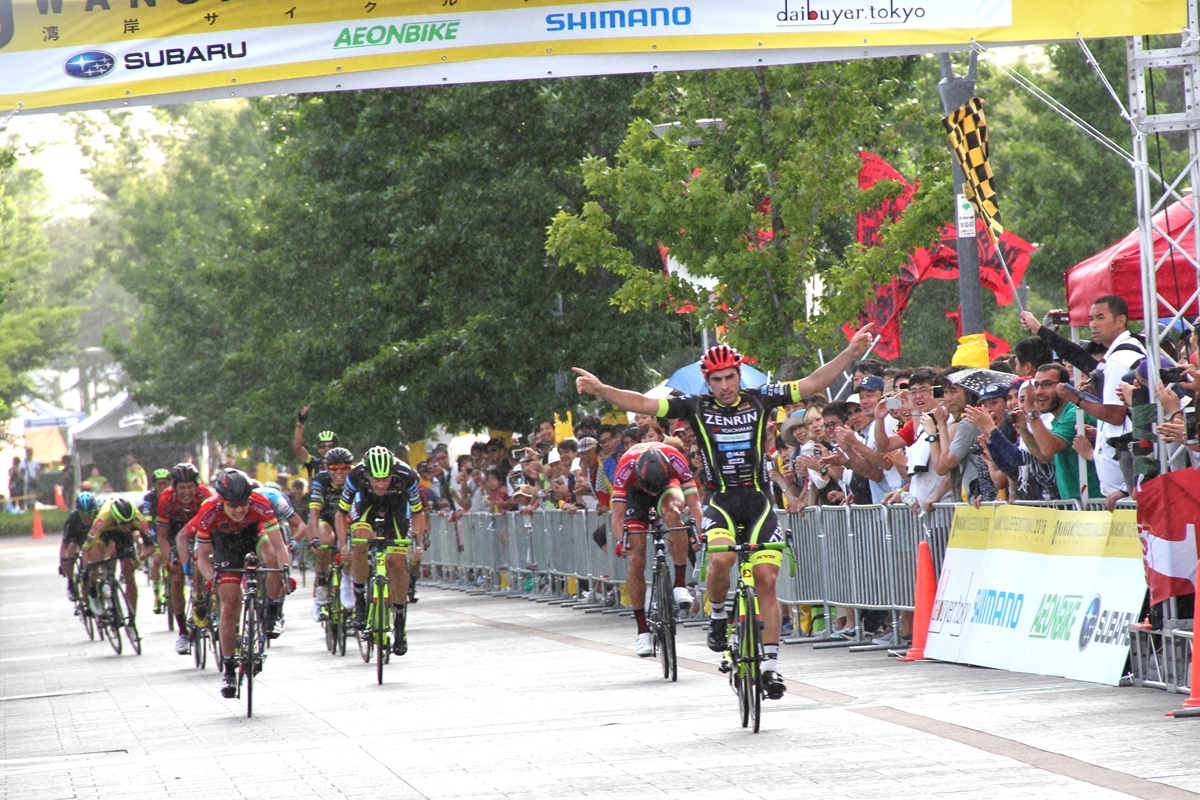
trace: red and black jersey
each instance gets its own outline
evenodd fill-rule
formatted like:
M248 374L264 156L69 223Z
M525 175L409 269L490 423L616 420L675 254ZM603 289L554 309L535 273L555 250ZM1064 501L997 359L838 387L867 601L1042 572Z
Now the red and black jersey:
M625 500L627 489L639 488L635 466L640 455L649 450L656 449L663 453L670 465L669 484L668 488L679 487L693 491L697 488L687 460L681 452L673 446L657 442L645 442L633 446L624 453L616 466L613 480L611 501Z
M200 543L210 543L213 533L234 534L256 526L260 535L268 533L272 529L278 530L279 526L271 502L264 496L256 491L251 494L248 512L242 520L234 521L225 513L223 500L215 495L201 505L198 512L184 528L183 533L188 536L195 535Z
M195 517L204 503L215 495L212 489L202 484L198 484L193 501L188 507L184 507L179 501L173 486L166 489L158 496L156 522L165 526L172 522L187 521Z

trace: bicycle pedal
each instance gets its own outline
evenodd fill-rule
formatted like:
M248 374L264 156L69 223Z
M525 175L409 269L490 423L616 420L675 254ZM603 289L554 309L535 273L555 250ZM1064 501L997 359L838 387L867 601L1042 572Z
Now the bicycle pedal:
M723 674L729 674L732 670L732 664L727 660L723 660L719 666L719 671Z

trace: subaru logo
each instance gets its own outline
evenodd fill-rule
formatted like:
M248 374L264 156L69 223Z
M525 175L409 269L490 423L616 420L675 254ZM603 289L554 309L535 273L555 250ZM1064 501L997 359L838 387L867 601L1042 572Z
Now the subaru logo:
M1097 626L1100 617L1101 609L1101 597L1098 593L1094 597L1085 613L1081 626L1078 642L1078 648L1080 652L1084 651L1090 642Z
M85 51L73 55L64 62L63 70L69 76L82 79L90 79L102 77L112 71L116 65L114 57L107 53L100 51Z

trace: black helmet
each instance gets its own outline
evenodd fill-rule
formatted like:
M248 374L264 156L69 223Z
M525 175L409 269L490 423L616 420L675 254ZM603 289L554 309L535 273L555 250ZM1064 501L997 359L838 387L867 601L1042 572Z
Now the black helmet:
M670 464L665 455L657 448L647 450L639 455L635 465L635 470L639 486L647 493L653 495L661 494L668 487L670 475Z
M252 488L249 478L243 471L232 469L223 473L216 481L215 490L218 496L223 500L229 502L238 502L246 500L251 496Z
M111 513L114 521L120 524L126 524L132 521L134 516L134 509L131 503L123 498L116 498L111 503Z
M343 447L335 447L327 451L323 459L326 466L341 465L349 466L353 463L354 459L352 452L348 449Z
M173 485L184 482L194 482L198 481L199 475L197 468L191 463L181 462L172 469L170 474L171 480Z

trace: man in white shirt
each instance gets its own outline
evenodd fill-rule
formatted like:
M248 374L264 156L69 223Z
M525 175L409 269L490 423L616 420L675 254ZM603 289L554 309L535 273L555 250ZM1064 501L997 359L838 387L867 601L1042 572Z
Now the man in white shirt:
M1116 391L1123 377L1146 354L1143 345L1127 331L1128 307L1123 299L1114 295L1106 295L1096 299L1089 312L1089 326L1092 340L1108 346L1103 361L1103 378L1102 403L1097 403L1073 396L1072 400L1097 419L1094 461L1101 492L1106 497L1117 492L1128 493L1116 452L1108 441L1132 430L1126 407Z

